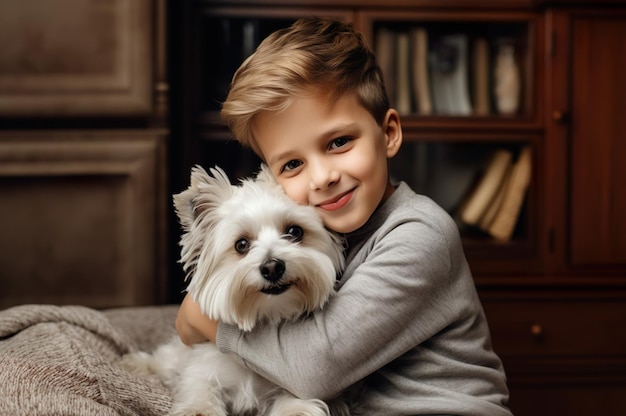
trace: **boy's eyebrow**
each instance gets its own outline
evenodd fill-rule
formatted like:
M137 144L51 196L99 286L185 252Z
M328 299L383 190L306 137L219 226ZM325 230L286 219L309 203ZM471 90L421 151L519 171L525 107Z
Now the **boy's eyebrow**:
M277 155L267 160L267 165L271 167L271 166L279 161L285 159L290 153L294 153L292 151L288 151Z
M320 141L324 141L335 136L342 134L347 130L353 129L358 126L358 122L347 122L345 123L338 123L337 125L333 126L326 131L319 135L315 140Z
M329 137L334 136L344 131L354 127L359 123L354 122L350 122L350 123L341 124L334 127L320 136L320 138L324 138L325 139Z

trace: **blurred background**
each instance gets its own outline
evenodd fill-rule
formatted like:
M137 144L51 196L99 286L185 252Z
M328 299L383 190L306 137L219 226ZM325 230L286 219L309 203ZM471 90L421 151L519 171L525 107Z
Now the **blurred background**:
M516 415L619 415L626 413L626 201L626 49L626 1L460 0L279 0L271 2L235 0L39 0L35 2L1 0L0 13L0 309L24 303L80 304L100 308L180 302L185 283L178 260L179 227L172 208L172 194L187 188L191 166L222 166L234 179L256 172L260 159L234 141L218 116L234 71L266 35L306 15L331 16L351 23L364 33L379 59L390 99L401 114L405 141L401 153L389 163L392 177L433 198L456 219L492 331L494 347L504 361L511 389L511 406Z

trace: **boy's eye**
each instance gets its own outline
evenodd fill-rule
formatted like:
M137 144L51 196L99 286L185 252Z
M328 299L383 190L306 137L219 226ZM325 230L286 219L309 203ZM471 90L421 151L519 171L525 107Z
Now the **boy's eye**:
M282 171L288 171L297 169L300 165L301 167L302 162L298 160L292 160L288 162L283 166Z
M350 137L346 136L342 136L331 141L329 148L332 150L338 148L345 146L351 139Z

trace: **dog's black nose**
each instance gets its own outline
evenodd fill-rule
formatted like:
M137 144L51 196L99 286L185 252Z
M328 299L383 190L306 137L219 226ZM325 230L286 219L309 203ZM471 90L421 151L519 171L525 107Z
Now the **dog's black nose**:
M285 263L279 259L274 258L266 261L260 266L260 271L263 278L271 282L277 282L283 275L285 271Z

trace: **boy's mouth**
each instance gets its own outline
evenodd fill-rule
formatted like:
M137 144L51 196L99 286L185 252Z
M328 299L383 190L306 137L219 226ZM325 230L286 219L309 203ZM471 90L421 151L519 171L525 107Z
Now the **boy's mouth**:
M340 209L346 205L351 199L354 192L354 188L348 191L339 195L338 196L323 202L317 205L320 208L327 211L334 211Z

